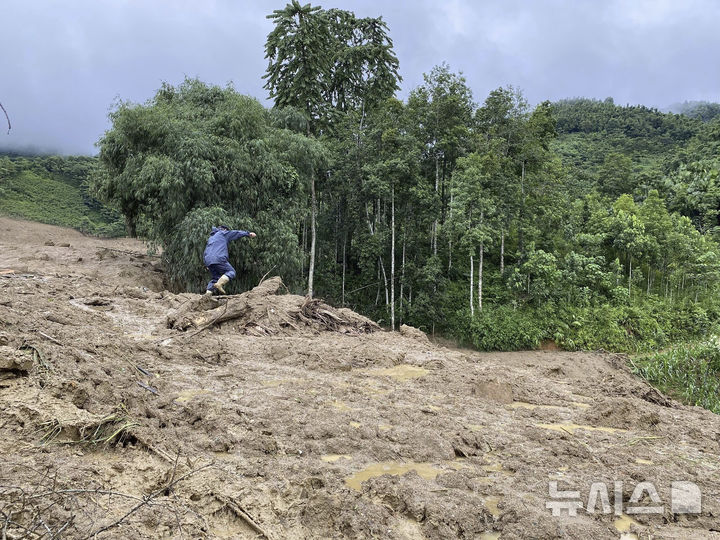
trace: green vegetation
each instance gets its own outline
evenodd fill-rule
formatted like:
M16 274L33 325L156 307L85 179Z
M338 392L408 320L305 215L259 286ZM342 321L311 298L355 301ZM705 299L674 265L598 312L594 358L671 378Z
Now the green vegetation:
M175 289L200 291L206 276L201 257L211 225L222 224L263 232L263 241L233 245L232 256L240 277L233 285L246 288L254 284L270 269L282 274L290 283L300 278L302 254L297 240L305 189L312 171L323 166L326 152L317 141L282 126L289 117L263 108L256 100L238 94L230 88L209 87L196 80L188 80L177 88L165 84L147 105L124 104L112 113L113 127L100 142L100 163L105 168L96 185L100 196L118 206L124 215L131 234L138 234L162 246L171 284Z
M172 288L200 291L206 280L200 258L210 225L221 223L258 232L258 240L232 246L231 257L239 273L235 291L251 286L266 272L281 274L292 290L317 294L338 305L350 307L395 328L402 322L485 349L502 350L538 347L548 340L564 348L646 352L712 336L720 320L720 104L684 104L677 114L583 98L530 106L518 89L501 86L477 102L464 77L445 64L432 68L404 102L394 97L401 80L389 30L381 18L359 18L347 11L293 3L268 15L274 26L266 41L266 86L275 106L267 110L253 98L196 80L163 85L146 104L120 103L111 115L112 127L99 142L100 157L18 164L7 157L1 163L2 212L75 226L117 227L118 218L88 195L92 193L123 215L128 232L162 246Z
M720 415L720 348L716 342L705 342L697 344L677 346L669 350L638 358L632 361L633 371L663 391L689 404L700 406Z
M87 187L91 176L96 168L96 159L88 157L68 157L52 156L32 157L0 156L0 214L51 224L75 228L87 234L103 236L119 236L124 234L124 228L119 214L104 206L90 195Z
M176 88L165 84L147 104L121 104L112 115L113 127L100 142L102 173L95 184L101 197L122 210L131 231L162 245L175 288L199 290L205 282L198 256L210 225L220 220L259 232L258 242L233 252L245 288L266 271L279 272L294 290L305 290L360 311L392 327L405 323L453 337L482 349L514 349L536 347L548 339L568 349L602 348L628 352L646 351L710 335L719 324L720 240L720 120L709 113L679 116L640 106L617 106L610 100L573 99L530 107L519 90L509 87L495 89L478 105L464 78L444 64L432 69L404 103L393 97L400 79L387 25L379 18L359 19L349 12L292 3L268 16L275 23L266 43L266 86L276 106L269 110L231 90L188 80Z

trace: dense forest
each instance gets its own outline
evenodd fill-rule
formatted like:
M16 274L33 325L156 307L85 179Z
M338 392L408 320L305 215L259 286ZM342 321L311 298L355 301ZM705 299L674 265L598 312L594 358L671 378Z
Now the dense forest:
M567 349L596 348L641 352L711 335L720 319L717 295L720 276L719 104L686 102L679 114L579 97L530 107L520 90L506 86L476 97L461 74L442 64L431 69L404 102L396 97L400 80L390 32L381 18L359 18L347 11L292 4L268 16L275 25L266 42L266 87L275 106L270 109L232 89L188 79L176 86L164 84L146 104L122 103L111 112L112 126L100 140L98 158L0 158L1 212L12 211L10 201L40 177L75 186L81 194L84 211L67 210L69 224L96 233L116 232L121 214L127 231L162 247L171 287L199 292L206 280L200 255L210 226L220 222L259 233L257 241L234 245L230 253L239 275L234 291L247 288L268 272L282 275L289 287L362 312L393 328L404 322L485 350L531 348L550 342Z

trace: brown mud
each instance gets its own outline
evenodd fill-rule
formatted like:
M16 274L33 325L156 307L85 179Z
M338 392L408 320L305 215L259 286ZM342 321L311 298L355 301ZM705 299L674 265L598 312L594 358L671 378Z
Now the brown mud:
M7 538L525 538L720 538L720 418L707 411L674 402L631 374L621 356L548 350L490 354L434 345L418 330L384 331L360 315L283 292L280 278L271 278L246 295L211 299L163 291L159 261L134 240L97 240L66 229L0 218L0 534ZM546 506L551 481L561 490L578 490L585 505L592 482L606 482L613 505L613 482L621 482L624 508L638 482L652 482L662 500L662 514L579 513L555 517ZM695 482L703 496L701 514L672 513L669 490L673 481Z

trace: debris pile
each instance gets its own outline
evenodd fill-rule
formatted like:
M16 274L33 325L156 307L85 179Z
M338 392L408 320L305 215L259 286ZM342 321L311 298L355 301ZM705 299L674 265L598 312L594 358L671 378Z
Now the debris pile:
M261 336L284 335L296 334L304 332L332 331L347 334L364 334L380 330L379 326L373 321L346 308L336 309L318 299L313 299L297 295L279 294L285 287L280 277L271 277L246 293L234 296L213 297L189 295L186 301L167 318L167 327L184 331L192 329L200 331L213 327L230 327L243 334Z

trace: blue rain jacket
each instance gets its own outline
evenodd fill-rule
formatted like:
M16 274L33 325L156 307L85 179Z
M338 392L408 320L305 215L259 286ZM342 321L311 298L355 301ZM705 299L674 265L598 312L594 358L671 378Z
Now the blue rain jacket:
M203 257L206 266L228 262L228 244L230 241L249 236L249 232L241 230L225 230L212 226L212 230L207 242Z

